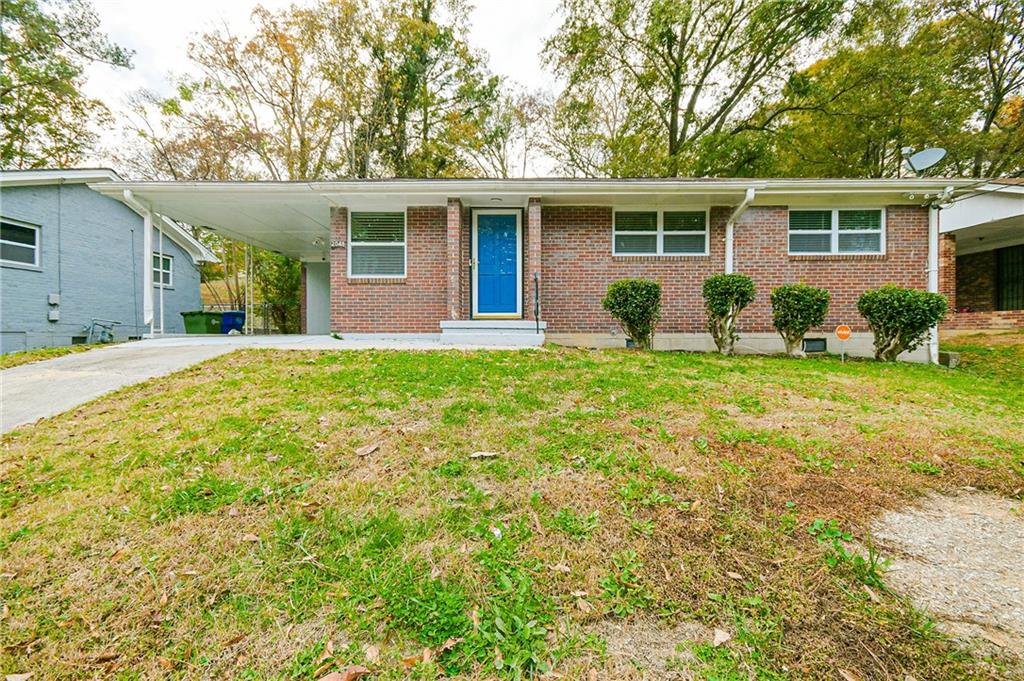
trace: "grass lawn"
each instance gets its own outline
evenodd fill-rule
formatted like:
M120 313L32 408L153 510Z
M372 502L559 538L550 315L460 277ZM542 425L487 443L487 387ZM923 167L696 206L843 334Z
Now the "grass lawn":
M1007 660L971 658L938 633L928 617L885 588L882 568L844 549L845 534L867 543L870 519L929 490L955 490L968 485L1021 499L1024 485L1024 376L1014 344L994 342L969 353L963 371L907 364L613 351L447 353L242 351L124 391L5 437L0 472L0 669L53 677L315 678L355 663L372 668L376 679L515 678L552 667L563 678L640 678L640 671L609 671L601 623L694 624L732 636L717 648L705 639L674 651L691 674L714 679L840 678L940 679L996 677Z
M0 369L4 369L59 357L66 355L85 351L106 346L102 344L78 344L72 345L41 348L11 353L0 354Z

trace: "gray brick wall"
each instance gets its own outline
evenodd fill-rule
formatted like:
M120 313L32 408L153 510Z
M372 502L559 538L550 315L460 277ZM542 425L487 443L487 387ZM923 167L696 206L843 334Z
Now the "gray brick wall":
M39 347L71 344L72 337L84 335L83 329L93 317L123 321L116 333L119 339L142 335L147 329L142 326L143 282L143 252L143 219L116 200L98 194L82 184L0 187L0 213L3 217L41 226L41 267L33 269L4 264L0 268L0 351L7 352ZM166 333L184 333L180 311L200 309L199 273L190 256L165 236L164 252L173 257L173 287L164 291ZM47 321L49 293L60 293L60 322ZM159 325L159 292L155 287L155 317ZM159 242L154 235L154 251Z

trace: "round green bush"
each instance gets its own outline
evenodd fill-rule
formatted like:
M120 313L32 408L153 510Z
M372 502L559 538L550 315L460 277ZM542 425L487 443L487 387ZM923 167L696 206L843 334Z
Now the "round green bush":
M919 290L888 285L877 289L867 291L859 297L857 304L858 311L866 319L874 337L875 358L882 361L894 361L902 352L914 350L927 340L930 329L945 317L948 305L946 298L940 294Z
M735 330L736 322L739 313L755 299L755 288L752 278L743 274L718 274L708 278L703 282L702 291L708 318L708 328L720 353L728 355L733 353L735 343L739 337Z
M803 356L800 346L804 336L810 328L817 327L823 323L829 307L830 293L825 289L800 283L783 285L772 290L770 298L773 315L773 324L783 338L787 354L794 356Z
M625 279L611 283L601 305L619 322L622 329L638 348L651 349L653 342L654 329L661 315L661 286L658 282L642 279Z

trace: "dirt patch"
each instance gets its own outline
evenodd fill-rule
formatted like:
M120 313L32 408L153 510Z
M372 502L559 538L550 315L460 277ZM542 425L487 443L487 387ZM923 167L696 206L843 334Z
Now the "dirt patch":
M692 652L692 644L712 642L713 630L696 623L681 623L668 629L654 619L644 618L633 621L603 621L594 626L590 631L606 641L608 658L606 671L618 679L692 679L697 677L686 669L693 668L696 660Z
M1024 506L1009 499L982 493L968 493L954 496L929 495L918 505L899 512L888 513L875 523L873 531L885 554L893 560L885 577L887 584L910 597L914 603L938 618L942 629L958 639L975 643L979 638L1002 651L1024 659Z

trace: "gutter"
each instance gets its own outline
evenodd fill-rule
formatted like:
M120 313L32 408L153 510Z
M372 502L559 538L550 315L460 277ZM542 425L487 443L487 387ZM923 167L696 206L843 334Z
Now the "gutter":
M744 198L731 214L726 223L725 240L725 257L724 270L726 274L731 274L734 270L734 229L735 223L742 215L750 205L754 199L756 194L756 190L753 186L746 189Z

